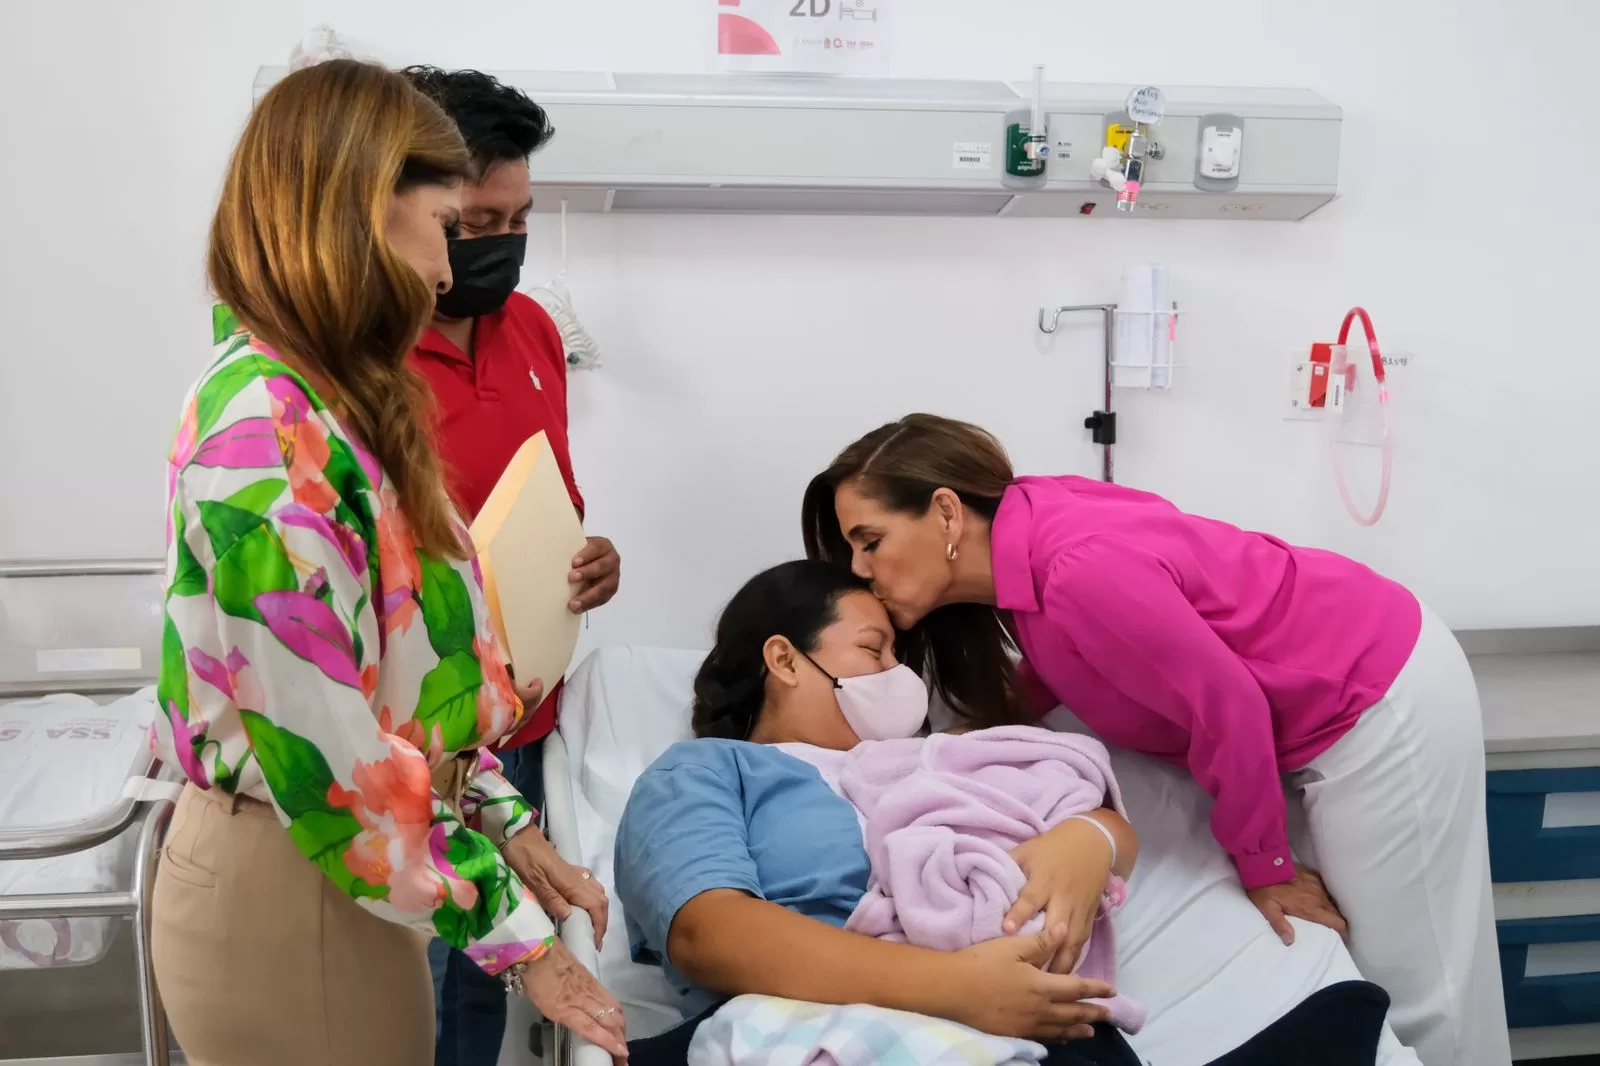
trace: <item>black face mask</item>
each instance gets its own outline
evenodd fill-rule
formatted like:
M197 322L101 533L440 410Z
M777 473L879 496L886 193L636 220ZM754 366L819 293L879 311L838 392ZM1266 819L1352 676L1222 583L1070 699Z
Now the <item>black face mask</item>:
M437 297L436 308L438 314L450 319L470 319L494 313L503 306L518 283L525 256L527 234L505 234L495 236L449 240L449 255L453 284L449 291Z

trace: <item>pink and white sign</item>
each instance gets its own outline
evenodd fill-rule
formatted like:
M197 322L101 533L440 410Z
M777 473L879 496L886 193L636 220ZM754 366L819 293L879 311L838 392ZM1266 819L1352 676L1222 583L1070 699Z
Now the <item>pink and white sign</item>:
M718 22L718 56L724 70L846 74L888 74L893 27L892 0L716 0Z

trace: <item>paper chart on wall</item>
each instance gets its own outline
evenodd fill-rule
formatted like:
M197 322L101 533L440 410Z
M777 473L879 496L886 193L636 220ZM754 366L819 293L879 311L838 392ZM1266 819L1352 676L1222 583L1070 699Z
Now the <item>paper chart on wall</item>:
M717 20L717 56L721 70L749 72L887 75L894 31L893 0L707 0L715 5Z

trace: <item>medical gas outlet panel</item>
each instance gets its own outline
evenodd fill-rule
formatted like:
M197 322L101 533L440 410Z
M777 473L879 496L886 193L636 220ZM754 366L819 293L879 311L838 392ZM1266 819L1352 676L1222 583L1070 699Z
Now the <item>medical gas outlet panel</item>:
M1307 89L1197 88L1147 84L1097 85L1050 82L1040 71L1027 83L945 80L499 71L496 76L541 102L560 134L530 159L535 211L1036 217L1184 218L1245 221L1302 219L1337 196L1342 116L1340 108ZM287 71L266 67L256 79L257 97Z

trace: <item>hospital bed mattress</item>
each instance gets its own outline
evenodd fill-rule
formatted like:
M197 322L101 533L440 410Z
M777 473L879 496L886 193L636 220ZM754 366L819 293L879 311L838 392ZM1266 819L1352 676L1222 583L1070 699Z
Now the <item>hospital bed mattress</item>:
M1112 758L1131 820L1141 836L1141 853L1125 907L1117 919L1118 989L1147 1003L1151 1021L1131 1042L1144 1060L1170 1066L1205 1063L1236 1047L1318 988L1360 977L1340 938L1323 927L1296 922L1296 944L1285 948L1245 895L1228 861L1207 827L1211 800L1182 772L1137 755L1117 752ZM577 668L564 693L559 730L546 747L547 829L565 858L589 866L613 896L604 948L596 959L587 919L579 915L563 929L563 939L623 1003L630 1037L652 1035L680 1021L676 997L658 968L635 964L629 957L622 912L614 893L613 848L615 829L635 777L671 743L689 736L690 685L704 653L637 648L600 649ZM608 1056L579 1040L565 1060L578 1066L607 1066ZM1387 1065L1416 1061L1386 1033L1379 1061ZM1052 725L1076 731L1083 728L1059 711Z
M151 689L102 704L82 695L59 695L0 703L0 826L11 832L81 821L117 803L129 778L145 776L152 763L147 737L157 704ZM137 833L124 833L97 847L51 858L0 862L0 897L111 891L130 882ZM83 965L99 961L112 939L116 919L100 917L38 918L0 921L0 969L31 969Z

